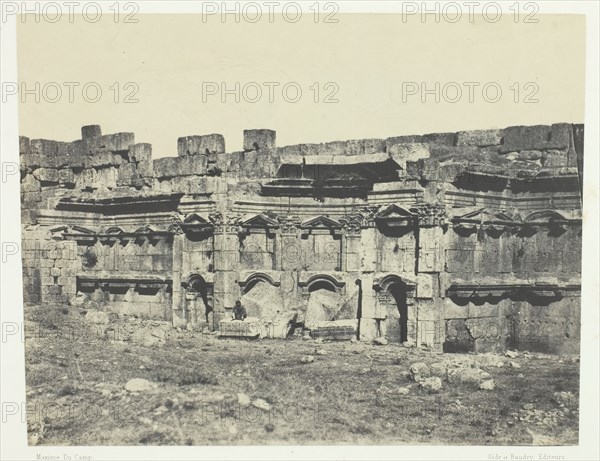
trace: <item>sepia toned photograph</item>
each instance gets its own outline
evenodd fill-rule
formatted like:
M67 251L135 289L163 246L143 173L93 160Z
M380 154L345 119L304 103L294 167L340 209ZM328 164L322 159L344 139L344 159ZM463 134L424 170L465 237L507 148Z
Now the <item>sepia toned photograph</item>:
M188 452L150 451L147 459L188 459L207 447L341 446L417 446L432 450L412 458L400 447L382 453L381 459L452 459L584 459L582 430L598 428L597 362L582 378L583 327L593 329L589 352L597 354L597 231L586 220L598 211L597 143L597 117L597 96L589 94L590 46L591 17L597 26L598 7L582 1L579 9L545 10L544 2L306 2L112 2L3 2L2 27L10 27L16 47L2 62L14 65L13 79L2 77L3 109L14 108L15 137L2 136L2 201L16 210L3 220L2 255L3 283L2 322L2 353L18 357L24 369L2 367L22 385L21 396L2 396L2 423L28 451L3 459L122 460L136 452L101 452L102 447L171 447Z

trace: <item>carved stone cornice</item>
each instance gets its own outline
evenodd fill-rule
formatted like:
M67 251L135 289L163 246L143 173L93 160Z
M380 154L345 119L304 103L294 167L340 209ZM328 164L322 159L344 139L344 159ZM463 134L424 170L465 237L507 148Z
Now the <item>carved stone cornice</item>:
M446 225L448 216L444 205L440 204L421 204L410 207L410 211L415 214L419 227L425 227L442 226Z

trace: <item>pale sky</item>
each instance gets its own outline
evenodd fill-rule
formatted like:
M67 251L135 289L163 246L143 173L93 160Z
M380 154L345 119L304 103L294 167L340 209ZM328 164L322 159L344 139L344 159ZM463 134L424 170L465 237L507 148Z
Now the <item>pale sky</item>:
M305 19L293 25L280 20L272 23L202 22L199 15L138 15L138 24L123 24L104 19L97 23L18 23L18 79L29 88L55 81L64 91L58 102L34 101L33 95L19 105L20 134L30 137L69 141L80 138L80 126L100 123L104 134L122 131L135 132L137 142L152 142L154 157L175 156L178 136L217 133L224 134L228 151L241 150L243 129L266 128L277 130L277 145L392 136L563 122L583 123L584 115L585 16L538 16L538 24L516 23L509 18L494 24L483 22L438 23L402 22L400 15L366 14L338 14L339 24L324 24ZM225 83L229 89L246 86L248 98L256 98L255 86L262 87L262 96L257 104L229 95L224 104L219 95L202 94L203 82ZM402 89L418 89L422 82L432 90L439 81L441 101L436 103L432 94L422 103L420 94L403 96ZM104 91L98 103L85 102L81 89L86 83L95 82ZM288 82L303 90L297 103L286 102L281 88ZM137 87L137 103L124 103L125 96ZM69 102L67 82L77 82L73 102ZM323 103L323 98L335 91L336 103ZM269 102L269 85L273 81L274 102ZM497 87L503 91L497 102L492 102ZM314 103L316 81L319 88L319 103ZM46 87L50 99L56 97L51 85ZM288 87L288 98L295 98L294 86ZM488 83L488 102L481 90ZM469 102L469 86L473 89L474 102ZM458 86L463 90L461 98L454 92ZM119 102L113 100L117 86ZM96 97L92 87L87 96ZM539 102L524 102L528 97Z

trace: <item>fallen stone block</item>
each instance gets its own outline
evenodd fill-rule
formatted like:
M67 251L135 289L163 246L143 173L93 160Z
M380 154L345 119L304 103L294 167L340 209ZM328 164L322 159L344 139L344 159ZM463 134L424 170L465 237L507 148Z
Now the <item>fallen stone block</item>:
M422 362L416 362L411 365L409 369L410 376L413 381L418 382L425 378L430 376L430 368L426 363Z
M327 321L315 322L310 325L310 334L312 338L317 339L336 341L344 341L354 339L356 338L358 326L358 319L349 319L347 320Z
M428 377L430 378L425 378L419 381L419 386L423 389L429 393L437 393L442 387L442 380L438 377Z
M228 319L221 320L218 325L218 336L222 337L241 338L248 338L257 339L261 337L262 327L260 319L256 318L247 317L244 321Z
M453 384L466 384L475 385L479 386L483 381L490 379L490 374L478 368L457 368L455 369L448 370L448 381Z

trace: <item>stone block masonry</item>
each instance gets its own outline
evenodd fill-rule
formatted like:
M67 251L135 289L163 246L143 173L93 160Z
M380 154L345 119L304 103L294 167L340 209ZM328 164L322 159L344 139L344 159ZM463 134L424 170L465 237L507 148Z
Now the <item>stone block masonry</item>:
M103 135L99 125L84 126L81 139L70 142L20 138L24 297L26 303L54 302L74 305L83 302L124 315L171 320L175 325L217 329L224 335L240 330L231 319L235 302L240 299L250 311L247 331L279 332L258 337L275 337L298 334L333 339L386 340L439 351L497 351L508 347L551 352L575 352L579 349L581 246L581 188L584 126L564 123L546 125L330 142L277 147L275 130L245 129L240 151L227 151L221 134L191 135L177 139L177 156L153 159L151 144L137 142L132 132Z

